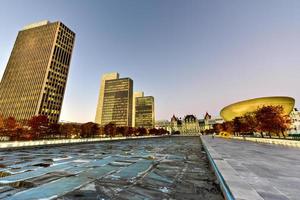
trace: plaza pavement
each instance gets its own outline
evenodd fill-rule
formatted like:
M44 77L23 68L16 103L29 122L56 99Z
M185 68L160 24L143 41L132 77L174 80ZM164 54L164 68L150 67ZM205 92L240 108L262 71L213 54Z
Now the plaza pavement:
M146 199L164 199L219 200L223 199L221 192L215 182L215 176L209 168L209 164L205 152L201 151L200 137L169 137L87 143L53 146L44 146L13 149L0 149L0 199L11 200L58 199L76 199L80 200L105 199L141 200Z
M223 163L218 167L222 168L224 165L228 166L220 170L223 175L226 182L229 181L229 188L237 191L238 195L243 196L241 199L247 199L247 193L251 193L255 192L261 197L256 197L256 199L272 200L300 200L300 148L287 147L269 144L265 144L238 140L218 138L212 139L212 136L202 136L202 141L214 155L216 162ZM235 179L231 187L230 185L231 179ZM247 188L247 191L242 189Z

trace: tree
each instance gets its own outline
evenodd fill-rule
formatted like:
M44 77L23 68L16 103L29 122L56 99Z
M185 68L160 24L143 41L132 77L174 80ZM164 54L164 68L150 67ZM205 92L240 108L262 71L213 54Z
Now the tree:
M5 129L11 130L16 128L17 127L17 123L14 117L9 117L4 120L4 125Z
M36 133L37 137L38 139L41 136L45 136L48 130L49 123L48 118L46 115L37 115L39 116L34 116L30 119L28 120L28 124L31 128L35 135Z
M111 122L107 124L104 126L105 135L106 134L111 137L115 137L116 133L116 125L113 123Z
M116 127L116 130L117 134L124 136L126 133L125 134L126 130L125 127L121 126L122 127Z
M94 139L95 135L98 135L99 137L100 133L100 128L98 124L97 123L93 123L91 127L92 136Z
M61 134L60 131L60 125L56 123L51 123L53 124L50 124L48 131L49 135L53 136L51 137L57 136Z
M60 129L59 133L60 132L63 136L64 135L65 138L69 138L78 136L75 126L76 125L74 125L70 123L65 123L67 124L61 124Z
M16 131L16 133L18 137L18 139L23 140L30 140L34 139L33 136L32 132L27 129L21 128L17 128Z
M80 126L81 132L81 136L86 138L91 137L95 137L96 134L98 134L99 130L98 124L92 122L88 122L88 123L83 124Z
M159 131L159 135L171 134L170 133L170 132L162 128L159 128L158 131Z
M147 135L147 130L143 127L139 127L138 129L137 127L136 136L143 136Z
M228 121L223 123L223 129L222 127L223 131L227 132L231 134L234 132L234 126L232 121Z
M255 113L251 112L253 113L247 113L243 116L245 124L246 124L246 132L251 133L253 133L257 131L258 130L257 128L258 124L255 116ZM263 138L263 135L262 136Z
M213 129L215 133L219 133L223 131L223 128L222 124L213 124Z
M132 129L131 131L132 127L125 126L123 127L123 131L122 135L123 137L127 137L131 135Z
M150 129L149 130L149 134L152 135L158 135L159 134L159 130L155 129L156 128L152 128Z
M127 136L131 136L135 134L136 130L134 127L128 127Z
M35 130L39 130L42 127L48 127L49 123L48 118L46 115L39 115L37 116L33 116L29 121L28 119L28 124L31 128Z
M3 116L1 114L0 117L0 138L2 136L6 136L5 133L5 131L3 130L5 127L5 121Z
M5 127L5 121L3 115L0 114L0 130L4 129Z
M243 121L242 117L235 117L233 120L233 131L235 135L239 135L243 130L243 123L242 119Z
M13 131L13 133L14 137L13 135L14 140L18 141L19 140L24 140L31 139L29 134L28 138L26 138L24 134L22 133L24 133L22 128L19 127L14 130L16 131Z
M258 130L262 132L266 132L268 133L270 138L271 138L271 134L274 133L278 135L280 138L280 132L282 133L289 128L290 122L289 118L286 116L284 116L283 111L284 111L282 106L264 106L260 108L255 112L255 116L258 123Z
M290 129L292 121L291 120L290 116L286 115L285 115L283 116L282 116L280 124L279 129L282 134L284 138L286 137L285 132Z

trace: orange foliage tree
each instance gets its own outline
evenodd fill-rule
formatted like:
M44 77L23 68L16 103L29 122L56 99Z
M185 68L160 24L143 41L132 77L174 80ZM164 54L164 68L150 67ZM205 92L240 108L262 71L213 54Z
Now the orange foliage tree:
M286 116L282 113L284 113L283 107L281 106L263 106L256 111L255 114L258 124L258 125L257 129L262 132L266 132L268 133L270 138L271 138L271 134L274 133L278 135L279 138L280 136L280 132L285 138L285 136L284 132L289 129L291 121L290 122L289 116Z
M37 115L39 116L34 116L30 119L28 121L28 126L30 126L33 132L33 136L34 135L38 138L46 136L47 130L48 132L49 122L48 117L44 115Z
M12 130L16 128L17 126L17 122L15 118L13 117L9 117L4 120L4 125L5 129Z

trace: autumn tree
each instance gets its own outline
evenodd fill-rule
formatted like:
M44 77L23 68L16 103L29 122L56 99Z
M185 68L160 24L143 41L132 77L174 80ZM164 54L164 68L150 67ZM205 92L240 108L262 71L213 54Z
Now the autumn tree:
M132 133L133 135L133 131L134 131L132 127L124 126L120 126L122 127L117 127L116 129L117 133L123 136L123 137L127 137L131 135Z
M95 137L95 135L99 134L99 129L98 124L92 122L88 122L86 123L85 123L80 126L81 132L81 136L86 138L91 137Z
M6 136L5 133L4 129L5 127L5 123L4 118L1 114L0 116L0 138L2 136Z
M248 133L252 133L252 134L258 130L257 126L258 126L257 120L255 116L255 113L251 112L253 113L247 113L243 116L244 122L246 126L245 128Z
M271 134L274 133L278 135L280 138L280 132L282 133L289 128L290 122L289 118L286 116L284 116L284 110L282 106L264 106L260 108L255 112L255 116L257 121L258 127L257 127L259 131L268 133L270 138L271 138Z
M14 117L9 117L4 120L4 125L5 129L11 130L12 129L16 128L17 127L17 123Z
M223 131L222 126L222 124L213 124L213 130L215 133L219 133Z
M152 135L158 135L159 134L159 130L154 128L150 128L152 129L149 129L149 134Z
M136 131L137 130L133 127L128 127L127 136L126 134L127 137L130 136L134 135Z
M222 124L223 128L222 126L223 131L227 132L231 134L234 132L234 126L232 121L227 121Z
M121 134L125 137L127 137L131 136L132 127L125 126L123 132L123 134Z
M52 137L56 136L54 137L60 136L61 132L60 134L60 124L54 123L53 123L49 125L48 133L50 133L47 135L51 135Z
M5 127L5 120L3 116L3 115L0 114L0 130L4 129Z
M80 129L76 127L76 125L69 123L64 123L66 124L61 124L60 128L60 132L62 136L63 134L65 138L69 138L73 137L78 136L78 129Z
M160 133L160 135L170 134L170 132L162 128L161 128L159 129L158 129Z
M27 134L26 136L23 134L24 132L22 128L18 127L14 132L15 140L24 140L31 139L31 136L30 136L27 138L26 139Z
M126 133L125 134L125 130L126 132L125 127L121 126L122 127L116 127L116 130L117 134L124 136Z
M48 129L49 123L48 117L45 115L37 115L39 116L34 116L30 119L28 121L28 126L30 126L34 134L36 134L37 138L40 138L40 136L45 136L46 133Z
M98 124L97 123L93 123L91 126L91 134L93 138L97 135L99 136L100 134L100 128Z
M143 136L147 135L147 130L143 127L139 127L138 129L137 127L136 134L138 136Z
M233 120L233 131L235 135L239 135L243 130L243 121L242 117L235 117Z
M110 122L111 123L106 124L104 127L105 134L109 135L111 137L115 137L116 133L116 125L114 123Z
M285 139L286 137L285 132L290 129L292 121L291 120L290 116L286 115L285 115L283 116L282 117L280 123L279 129L282 134Z

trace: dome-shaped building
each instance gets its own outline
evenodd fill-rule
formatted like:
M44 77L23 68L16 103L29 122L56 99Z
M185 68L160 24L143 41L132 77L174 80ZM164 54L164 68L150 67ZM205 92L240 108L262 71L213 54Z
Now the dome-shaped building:
M284 96L276 96L272 97L264 97L252 99L247 100L234 103L223 108L220 113L221 117L226 121L230 121L237 117L241 116L249 112L253 112L257 110L259 107L268 106L282 106L284 110L284 114L289 115L293 109L295 104L295 100L293 98Z

